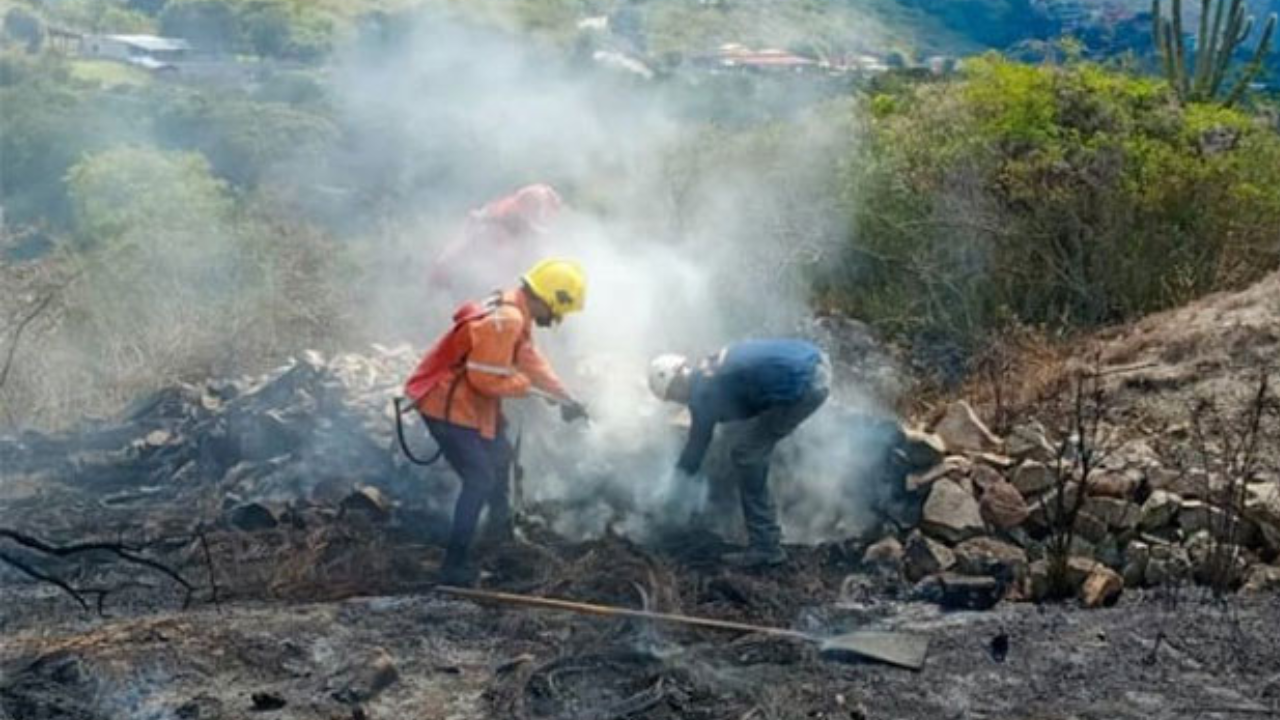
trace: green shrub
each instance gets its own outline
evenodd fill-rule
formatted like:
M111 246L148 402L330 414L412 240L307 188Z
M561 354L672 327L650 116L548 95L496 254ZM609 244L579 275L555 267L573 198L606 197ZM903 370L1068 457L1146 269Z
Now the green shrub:
M963 77L953 82L918 85L868 103L862 114L864 130L857 150L849 157L842 183L851 212L851 238L842 262L818 279L819 302L863 315L898 333L969 346L1007 319L1069 329L1118 321L1187 301L1203 293L1249 282L1276 265L1280 248L1280 137L1240 112L1202 104L1179 107L1164 83L1120 74L1087 64L1062 68L1016 64L993 56L968 61Z

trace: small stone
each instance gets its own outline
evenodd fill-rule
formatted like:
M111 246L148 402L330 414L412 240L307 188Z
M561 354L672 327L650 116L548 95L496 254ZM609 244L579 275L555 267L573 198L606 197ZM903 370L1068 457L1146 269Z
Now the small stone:
M1024 496L1034 496L1054 488L1057 483L1057 476L1054 470L1042 463L1035 461L1026 461L1014 471L1012 483Z
M1151 549L1151 558L1146 568L1145 579L1146 584L1150 586L1158 586L1184 579L1189 575L1191 564L1187 551L1183 547L1168 545L1153 545Z
M378 488L371 486L361 486L354 490L343 499L340 504L341 515L354 514L361 515L376 522L385 522L391 517L391 504Z
M1042 425L1038 421L1015 426L1006 440L1005 447L1005 452L1014 458L1020 460L1033 460L1043 462L1049 462L1056 456L1056 452L1047 439L1047 433Z
M1024 497L1013 485L1002 480L986 488L979 503L981 517L993 527L1003 530L1009 530L1019 526L1029 517L1030 510Z
M260 503L253 502L233 506L227 513L227 522L233 527L242 531L251 532L271 529L277 527L279 523L275 514L271 509Z
M1253 594L1268 592L1280 591L1280 567L1259 564L1251 567L1246 574L1242 592Z
M339 672L329 686L336 688L330 695L337 701L349 704L355 704L367 702L399 679L399 671L394 661L388 652L381 648L374 648L367 657L349 664Z
M933 432L940 436L949 451L978 452L987 452L1001 450L1002 442L982 422L969 404L963 400L950 404L943 418L933 427Z
M1249 483L1245 488L1245 498L1243 508L1243 515L1257 525L1262 542L1273 551L1280 551L1280 483L1271 480L1270 482Z
M1080 590L1080 597L1082 605L1087 608L1095 608L1113 604L1118 598L1124 588L1124 580L1119 574L1104 565L1099 564L1094 566L1091 572L1084 582Z
M1063 581L1065 585L1064 591L1071 594L1077 594L1084 583L1097 567L1106 567L1092 559L1073 555L1069 557L1063 570L1064 574ZM1051 560L1037 560L1030 564L1028 571L1032 598L1036 600L1044 600L1049 598L1053 589L1050 580L1050 572Z
M952 550L944 545L926 536L917 530L911 533L904 547L904 574L909 581L917 582L927 576L948 570L955 564L956 559Z
M1222 511L1200 500L1185 500L1180 507L1178 514L1178 526L1189 535L1209 530L1222 520Z
M922 599L936 603L947 609L970 610L986 610L994 606L1003 598L1007 585L993 577L978 577L942 573L923 579L915 588L916 595Z
M1024 577L1027 573L1028 560L1025 551L1013 545L988 537L978 537L960 543L954 550L956 561L956 570L961 573L975 575L987 575L1012 580Z
M169 444L173 437L171 432L161 429L157 429L147 434L145 438L145 442L149 447L157 448Z
M972 466L968 476L975 488L983 492L987 490L988 487L1006 482L1002 474L994 468L988 465L979 463Z
M1081 510L1076 516L1074 525L1075 533L1088 542L1095 544L1102 542L1107 537L1108 529L1107 524L1097 517Z
M1153 530L1168 525L1174 521L1182 504L1182 498L1165 490L1154 490L1141 507L1139 527L1144 530Z
M256 692L251 695L252 709L258 712L277 710L285 707L288 703L279 695L272 692Z
M1140 483L1138 479L1119 472L1102 472L1088 479L1088 495L1127 500L1133 497Z
M973 463L963 456L951 456L922 474L908 474L906 480L906 487L908 491L915 492L931 485L938 480L947 477L959 478L967 475Z
M937 435L920 430L908 428L903 429L903 440L900 447L907 464L910 468L920 470L931 468L943 461L946 453L946 447L942 439Z
M957 483L949 479L944 479L933 484L923 510L922 527L931 534L949 542L957 542L982 534L985 529L978 502L975 498Z
M902 545L895 537L889 536L869 546L864 553L862 561L864 565L891 570L897 572L902 568L904 560L904 549Z
M1144 584L1146 571L1151 555L1151 548L1147 543L1135 540L1128 544L1125 551L1125 562L1122 575L1126 586L1137 587Z
M1128 530L1137 527L1141 517L1141 510L1139 506L1128 501L1111 497L1087 497L1081 511L1100 518L1108 527L1121 530Z

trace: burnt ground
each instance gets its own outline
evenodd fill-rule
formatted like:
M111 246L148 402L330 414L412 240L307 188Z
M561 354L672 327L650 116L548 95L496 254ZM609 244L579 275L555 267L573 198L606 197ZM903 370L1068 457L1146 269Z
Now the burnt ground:
M850 664L821 658L813 647L790 641L518 609L496 609L434 595L427 583L438 549L383 546L393 573L364 562L375 596L358 596L334 574L309 585L235 585L235 577L249 568L219 568L224 596L216 606L203 596L187 611L167 580L145 578L108 598L105 618L81 611L56 589L3 577L0 594L0 716L21 720L71 719L348 718L734 718L954 718L1101 719L1280 717L1280 597L1265 596L1214 603L1192 589L1127 594L1117 607L1088 611L1069 605L1003 604L987 612L947 612L910 598L892 578L859 572L856 543L794 549L787 567L755 573L729 573L713 561L723 547L711 536L689 535L665 549L643 549L616 538L586 543L558 543L552 537L490 551L488 587L779 625L822 633L865 627L897 627L931 637L929 662L920 673L871 664ZM1005 637L1007 658L996 652Z

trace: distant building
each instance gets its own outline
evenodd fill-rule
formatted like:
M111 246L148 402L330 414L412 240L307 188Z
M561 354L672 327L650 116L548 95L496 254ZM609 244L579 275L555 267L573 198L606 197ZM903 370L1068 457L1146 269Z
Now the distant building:
M80 54L85 57L106 59L129 63L151 70L176 69L176 63L185 59L191 50L190 45L183 39L162 37L147 35L88 35L80 39Z
M712 68L766 71L801 71L818 67L819 63L814 59L798 55L782 49L754 49L735 43L729 43L721 46L715 53L694 58L694 63Z

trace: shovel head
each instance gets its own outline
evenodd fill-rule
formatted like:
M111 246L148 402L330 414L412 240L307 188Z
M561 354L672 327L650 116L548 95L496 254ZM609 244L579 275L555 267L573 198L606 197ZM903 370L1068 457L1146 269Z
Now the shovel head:
M916 635L885 631L859 631L822 639L820 649L822 655L836 659L844 659L871 660L913 670L923 669L928 652L929 642L927 638Z

